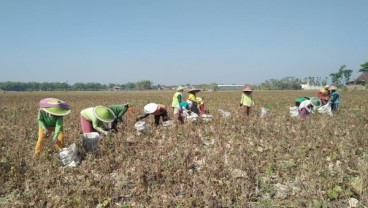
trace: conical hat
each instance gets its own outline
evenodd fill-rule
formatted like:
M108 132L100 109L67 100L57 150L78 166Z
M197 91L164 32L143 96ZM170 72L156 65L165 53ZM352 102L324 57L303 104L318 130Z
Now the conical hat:
M329 90L336 90L337 88L337 87L332 85L332 86L329 87Z
M180 85L179 85L176 90L179 91L186 89L184 88L186 87L184 87Z
M115 117L115 115L112 110L104 106L96 106L93 111L95 116L101 121L106 122L110 122L114 121Z
M188 92L198 92L202 90L197 89L193 87L193 89L192 87L189 91L188 89Z
M252 89L248 86L246 87L241 91L246 92L252 92Z
M47 99L42 99L39 104L41 109L48 113L52 115L59 116L64 116L70 113L71 111L69 105L65 102L59 99L53 98L45 98Z
M144 113L149 114L150 114L156 111L158 107L159 106L155 103L150 103L144 106Z

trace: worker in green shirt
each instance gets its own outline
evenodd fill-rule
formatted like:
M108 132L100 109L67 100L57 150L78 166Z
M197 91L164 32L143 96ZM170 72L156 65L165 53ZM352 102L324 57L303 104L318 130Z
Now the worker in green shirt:
M39 126L38 135L38 139L36 144L34 153L34 157L38 156L40 152L42 143L44 138L52 136L52 141L56 150L60 151L59 150L64 147L63 132L63 116L68 115L71 111L69 105L65 102L61 100L54 98L47 98L41 100L39 104L40 108L39 109L37 118Z
M133 110L132 105L131 107L129 103L128 103L121 105L122 104L115 105L111 105L107 107L114 113L116 117L114 121L111 124L111 129L116 131L117 132L118 132L117 125L118 123L123 121L123 117L126 112L132 112Z
M176 91L173 96L172 101L172 108L174 108L182 102L184 87L180 86L178 86Z
M99 106L87 108L81 111L80 113L80 117L81 125L83 133L96 132L97 132L101 133L105 135L109 135L110 133L109 129L106 128L106 124L113 122L115 119L115 115L112 110L104 106L99 105Z

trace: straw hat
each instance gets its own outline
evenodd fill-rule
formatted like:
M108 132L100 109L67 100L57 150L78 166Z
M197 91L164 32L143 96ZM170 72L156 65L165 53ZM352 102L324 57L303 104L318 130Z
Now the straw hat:
M251 87L248 86L246 87L241 91L246 92L252 92L252 91Z
M188 93L193 92L200 92L202 90L197 89L193 87L193 89L192 87L189 91L188 89Z
M179 85L176 90L179 91L181 91L185 89L185 87L184 87L180 85Z
M155 103L150 103L144 106L144 113L149 114L150 114L156 111L158 107L159 106Z
M41 100L39 104L41 109L48 113L52 115L59 116L63 116L68 115L71 111L69 105L65 102L59 99L53 98L48 98Z
M319 98L315 97L311 97L310 99L311 103L313 106L318 108L319 107L322 105L321 102L321 100Z
M332 85L332 86L329 87L329 90L337 90L337 87Z
M115 117L115 115L112 110L104 106L95 106L93 110L95 116L101 121L106 122L110 122L114 121Z

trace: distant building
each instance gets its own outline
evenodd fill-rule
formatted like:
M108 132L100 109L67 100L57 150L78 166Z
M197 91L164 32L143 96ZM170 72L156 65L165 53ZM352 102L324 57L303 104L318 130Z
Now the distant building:
M218 85L218 90L240 90L244 89L245 85L234 84L230 84L228 85Z
M346 84L349 90L350 89L358 90L362 90L366 89L365 85L367 84L368 76L368 72L363 72L359 77L354 80L347 83Z
M121 91L121 87L119 86L113 86L112 90L113 88L113 91Z
M312 85L311 86L309 82L306 83L302 83L301 86L302 90L318 90L322 88L322 86Z

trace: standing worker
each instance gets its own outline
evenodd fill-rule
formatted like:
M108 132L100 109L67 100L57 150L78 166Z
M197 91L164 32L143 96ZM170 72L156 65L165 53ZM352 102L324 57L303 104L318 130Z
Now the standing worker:
M252 93L252 89L248 86L241 91L243 92L241 97L240 106L241 107L243 108L243 112L248 116L249 116L251 112L251 108L254 104L253 94Z
M165 105L153 103L150 103L144 106L144 115L138 116L136 119L136 121L138 121L147 117L152 114L153 116L154 114L155 126L158 126L160 122L160 118L161 116L164 122L169 120L168 114Z
M177 88L177 89L174 95L173 94L172 103L172 108L174 108L182 102L184 87L183 87L179 85Z
M340 100L340 96L338 92L336 90L338 89L334 86L330 86L329 88L330 92L330 99L329 101L331 105L331 111L334 112L338 111L339 107Z
M106 123L110 123L114 121L115 119L115 115L112 110L104 106L99 105L99 106L87 108L81 111L80 114L80 118L81 126L83 133L96 132L97 132L101 133L105 135L109 135L110 133L109 129L106 129Z
M52 141L56 150L60 151L59 150L64 147L63 132L63 116L68 115L71 111L69 105L65 102L61 100L54 98L47 98L41 100L39 104L40 108L37 117L39 126L38 135L38 139L35 148L34 157L38 156L40 152L43 139L52 135Z

